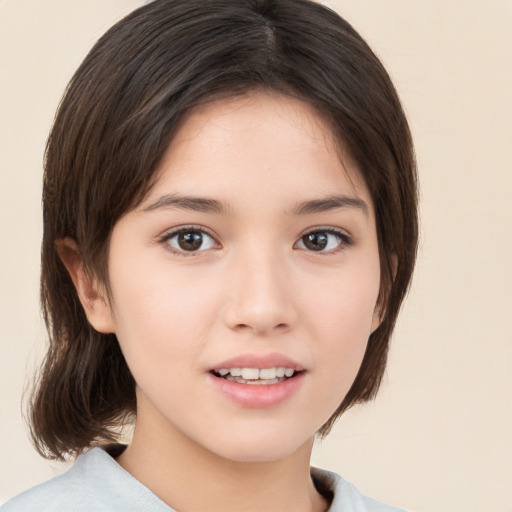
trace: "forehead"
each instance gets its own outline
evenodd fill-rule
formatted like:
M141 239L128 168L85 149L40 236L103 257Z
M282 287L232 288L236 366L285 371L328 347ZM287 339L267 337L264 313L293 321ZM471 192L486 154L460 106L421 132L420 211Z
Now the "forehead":
M357 168L348 154L342 150L331 129L314 107L300 100L277 94L258 92L253 94L213 101L202 105L191 111L166 151L157 170L155 186L151 190L145 204L159 194L177 191L182 194L207 196L230 202L235 197L254 202L261 198L267 201L270 197L280 202L331 196L338 193L362 199L371 206L369 194Z

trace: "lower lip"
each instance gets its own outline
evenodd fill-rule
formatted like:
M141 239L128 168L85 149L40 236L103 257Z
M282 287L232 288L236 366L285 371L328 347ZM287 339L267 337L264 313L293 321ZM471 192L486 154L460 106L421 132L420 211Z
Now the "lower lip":
M238 405L249 408L269 408L277 406L284 402L297 392L304 378L305 372L300 372L293 377L279 383L266 385L262 384L258 385L254 384L242 384L217 377L208 373L209 380L212 384L219 392Z

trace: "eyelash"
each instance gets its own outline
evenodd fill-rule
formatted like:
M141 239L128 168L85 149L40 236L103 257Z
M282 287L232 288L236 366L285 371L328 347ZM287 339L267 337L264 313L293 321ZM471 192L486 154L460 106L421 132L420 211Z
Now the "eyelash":
M163 245L165 249L174 254L184 257L193 257L210 248L192 251L180 250L172 247L169 242L174 238L182 234L200 233L212 239L215 248L221 247L213 235L201 226L190 225L182 227L165 234L159 241ZM293 246L302 241L308 236L315 234L325 234L335 236L339 241L339 245L335 248L328 251L319 250L321 251L308 250L307 248L301 249L313 253L318 253L324 255L333 255L354 244L353 238L344 231L331 227L327 228L317 227L303 234Z
M170 252L179 256L187 257L191 257L198 256L203 250L192 251L188 251L176 249L171 246L169 242L174 238L181 234L200 233L207 236L212 239L216 247L220 247L214 236L202 227L198 226L191 225L189 226L184 226L178 229L172 231L164 235L159 241L164 245L164 248Z
M317 253L326 256L334 255L338 253L348 247L353 245L354 241L352 237L342 230L331 227L325 228L319 227L311 230L303 234L296 243L303 242L304 238L311 235L316 234L322 234L333 235L340 241L337 247L328 251L318 251L310 250L307 252Z

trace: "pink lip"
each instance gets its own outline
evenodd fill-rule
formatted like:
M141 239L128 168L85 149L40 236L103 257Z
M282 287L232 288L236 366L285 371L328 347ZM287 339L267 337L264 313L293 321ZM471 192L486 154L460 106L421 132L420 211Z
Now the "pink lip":
M243 354L224 361L212 367L211 370L218 370L222 368L267 368L282 367L291 368L297 371L301 371L305 369L304 367L291 359L281 354L275 353L271 353L269 354Z
M291 378L279 383L266 385L262 384L243 384L223 379L214 375L211 371L207 374L208 380L213 387L232 402L245 408L269 408L277 406L292 397L299 389L307 372L304 367L286 356L275 353L269 354L244 354L224 361L214 367L210 370L218 370L222 368L266 368L281 367L292 368L298 372Z
M248 408L260 408L262 409L274 407L284 402L298 391L304 379L306 372L301 372L291 378L279 383L266 385L244 384L234 382L217 377L211 373L207 374L208 380L213 387L223 395L236 404Z

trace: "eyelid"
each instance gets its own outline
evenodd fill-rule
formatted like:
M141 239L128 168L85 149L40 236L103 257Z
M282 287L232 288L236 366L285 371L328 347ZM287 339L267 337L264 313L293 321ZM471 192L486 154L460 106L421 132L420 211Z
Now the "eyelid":
M307 248L301 249L313 253L328 255L336 254L337 253L345 248L354 244L354 240L353 236L343 229L337 227L331 226L317 226L319 227L314 227L307 230L300 236L294 246L298 244L306 236L316 233L327 233L336 236L340 239L340 244L334 249L326 251L318 251L308 250Z
M211 238L215 243L215 248L220 248L220 245L215 234L203 226L199 225L181 225L173 228L167 231L160 236L157 241L163 245L165 249L173 254L186 257L191 257L196 256L203 252L206 252L208 249L193 251L189 251L177 250L168 243L169 240L182 233L193 232L199 232Z

